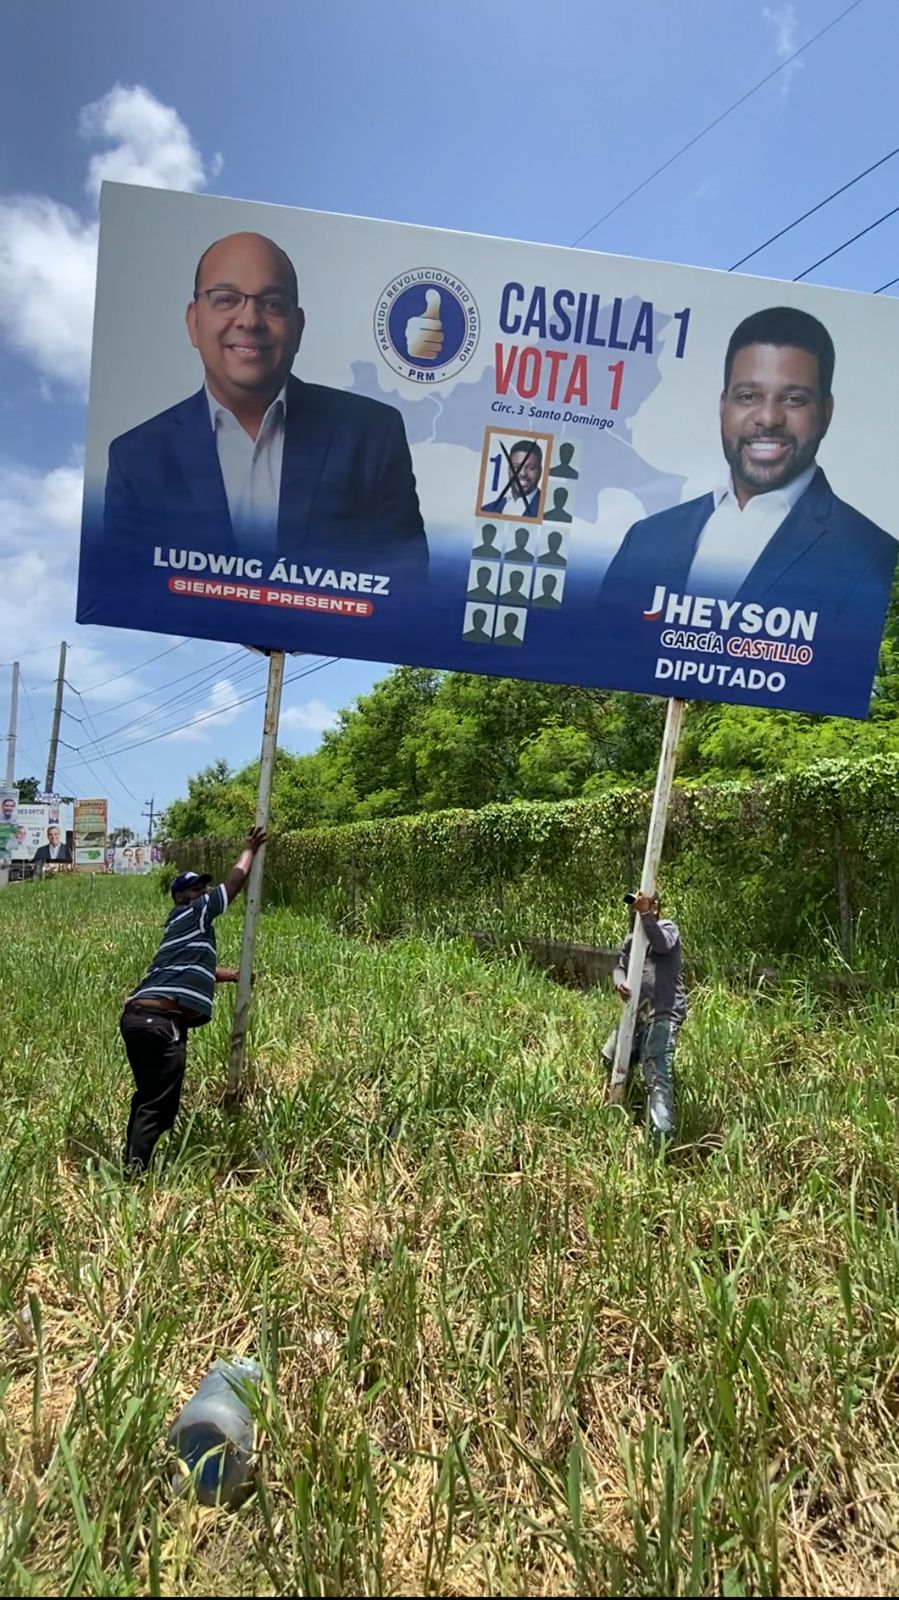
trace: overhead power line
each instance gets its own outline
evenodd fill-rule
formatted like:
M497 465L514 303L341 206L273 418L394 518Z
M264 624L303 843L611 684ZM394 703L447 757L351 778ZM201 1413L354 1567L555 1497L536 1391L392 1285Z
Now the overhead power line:
M804 221L822 209L833 200L846 192L863 179L899 153L899 145L844 184L808 210L803 213L732 265L728 270L733 272L760 253L770 245L783 237Z
M202 704L206 699L216 674L212 673L209 681L196 684L157 707L141 713L102 735L106 742L130 731L135 732L143 725L150 725L177 708L179 715L187 711L192 704ZM228 680L230 684L239 683L259 673L264 663L251 658L241 669L231 673ZM97 741L88 740L82 749Z
M58 651L58 644L53 644L45 647L40 647L33 650L19 652L18 657L19 661L27 659L31 659L39 655ZM14 661L10 660L8 661L0 662L0 667L11 667ZM47 681L56 682L54 678Z
M173 645L146 660L124 670L97 683L88 686L84 693L92 693L101 688L124 677L132 675L168 655L182 648L193 641L187 638L183 638Z
M196 726L212 718L220 717L224 711L229 711L263 697L268 689L264 687L232 702L226 707L217 707L203 714L189 718L187 722L161 731L146 738L125 745L109 752L110 756L117 757L127 752L170 737L186 728ZM285 685L298 681L336 663L341 658L327 658L283 680ZM89 743L74 750L77 759L87 763L87 759L81 755L81 749L90 748Z
M126 706L147 698L177 684L186 684L188 679L202 675L217 668L222 664L233 660L244 655L244 647L237 647L210 662L187 673L158 685L152 685L148 689L130 697L124 701L100 708L94 713L97 718L107 715Z
M113 767L100 742L100 736L92 719L85 700L80 691L73 689L80 702L85 713L89 730L93 735L93 740L98 756L104 763L118 786L131 800L140 805L141 801L128 786Z
M882 285L873 292L876 294L882 293L899 283L899 277L895 277L895 278Z
M574 247L580 243L671 166L684 154L699 142L814 44L862 4L864 0L853 0L848 6L717 116L593 223L573 241Z
M201 669L202 677L193 674L197 681L156 705L152 704L115 728L107 730L102 735L103 741L108 741L144 723L151 723L177 706L184 711L191 702L201 703L205 698L208 690L220 671L219 662ZM223 659L229 660L236 656L243 656L246 664L229 673L229 681L239 680L258 670L260 665L258 660L248 656L246 651L239 649ZM138 701L146 696L135 696Z
M792 281L799 282L818 267L842 252L852 244L878 227L884 222L899 213L899 206L898 205L852 236L837 247L806 268L803 272L797 275Z
M23 675L20 670L19 682L24 694L26 707L36 738L38 749L43 751L38 765L42 767L45 763L47 741L40 734L34 713L30 695Z
M108 781L86 757L78 755L77 759L85 765L98 784L100 793L103 794L108 790ZM65 749L75 753L77 748L70 745L64 740L60 739L59 743Z

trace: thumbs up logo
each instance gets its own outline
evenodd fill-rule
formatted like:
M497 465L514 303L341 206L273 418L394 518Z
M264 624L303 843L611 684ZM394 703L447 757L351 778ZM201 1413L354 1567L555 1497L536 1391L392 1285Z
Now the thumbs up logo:
M381 355L394 372L418 384L444 381L460 372L469 362L477 346L479 334L479 313L471 292L454 274L441 269L415 269L400 275L387 285L378 300L374 321L375 336Z
M425 294L425 312L423 316L413 317L408 320L405 331L405 340L410 359L438 359L444 342L443 330L440 318L440 292L434 289L428 289Z

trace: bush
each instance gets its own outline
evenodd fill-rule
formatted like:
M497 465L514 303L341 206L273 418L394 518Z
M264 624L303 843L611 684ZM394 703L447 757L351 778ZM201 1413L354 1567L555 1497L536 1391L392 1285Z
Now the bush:
M646 790L619 788L587 801L524 802L290 833L273 839L268 847L267 898L327 915L339 925L373 935L467 929L612 943L620 939L623 919L622 890L638 882L650 804ZM787 957L819 964L861 958L891 966L899 941L899 754L859 762L829 761L760 783L677 786L672 801L659 886L695 960L710 970ZM223 874L238 849L237 842L210 840L169 847L176 864Z

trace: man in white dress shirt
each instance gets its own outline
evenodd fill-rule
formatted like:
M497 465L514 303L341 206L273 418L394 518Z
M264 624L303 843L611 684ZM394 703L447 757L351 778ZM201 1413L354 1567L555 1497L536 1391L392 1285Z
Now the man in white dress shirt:
M659 693L656 677L657 635L642 622L686 625L697 609L713 617L720 632L746 604L816 616L814 655L802 673L812 710L825 694L831 710L840 709L840 665L848 653L873 670L896 560L896 540L836 495L815 459L833 418L834 345L819 319L795 307L773 307L751 314L734 331L728 344L719 406L722 446L730 475L715 491L640 521L631 528L603 578L599 596L599 620L606 645L626 671L627 687ZM858 691L846 687L846 713L857 716Z
M269 238L247 231L216 240L200 258L186 318L188 335L202 362L205 382L199 392L117 438L111 443L102 526L102 555L112 563L126 554L134 579L143 569L132 556L153 557L154 545L178 546L225 555L322 560L328 565L362 565L381 571L390 560L425 569L427 548L402 417L395 408L360 395L298 380L291 371L306 326L294 266L284 251ZM91 606L82 595L78 614L90 615Z
M47 829L47 843L38 847L33 859L34 864L40 864L47 865L57 863L71 865L71 853L67 843L62 840L60 827L55 824L50 824Z

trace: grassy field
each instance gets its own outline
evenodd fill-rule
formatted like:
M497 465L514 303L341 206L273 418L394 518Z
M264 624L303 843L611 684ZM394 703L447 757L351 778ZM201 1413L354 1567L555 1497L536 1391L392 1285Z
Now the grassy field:
M183 1117L156 1173L145 1185L124 1186L112 1163L87 1161L85 1146L117 1152L131 1087L116 1026L121 999L150 956L166 909L155 884L100 880L13 886L0 895L0 1197L0 1580L7 1594L867 1594L899 1591L899 1261L896 998L872 995L854 1010L830 1010L799 983L770 998L712 987L696 992L679 1054L681 1137L667 1167L650 1160L636 1115L605 1109L597 1052L617 1007L612 995L566 993L521 964L483 963L464 942L363 945L287 912L266 913L258 966L251 1099L236 1121L220 1111L231 997L220 996L215 1023L195 1038ZM237 1514L171 1497L164 1437L175 1412L219 1353L256 1353L267 1371L260 1490ZM236 957L240 917L222 924L220 959Z

